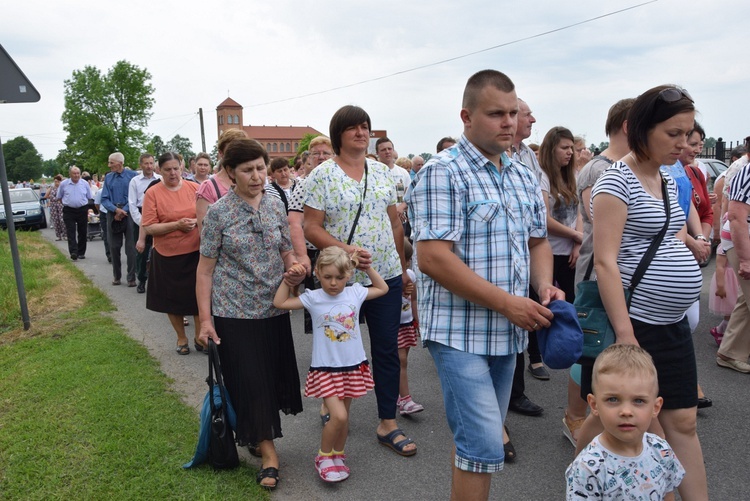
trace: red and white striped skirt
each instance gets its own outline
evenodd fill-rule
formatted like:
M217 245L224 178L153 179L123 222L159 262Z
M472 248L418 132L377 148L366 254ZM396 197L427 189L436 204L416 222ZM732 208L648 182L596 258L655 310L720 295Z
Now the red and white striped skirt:
M355 398L363 396L369 391L374 389L374 382L369 365L366 361L353 370L341 372L331 372L319 370L313 370L309 371L306 379L304 396L314 398L326 398L336 396L341 399L346 398Z
M399 328L398 335L398 348L400 349L413 347L417 347L417 334L415 326L413 321L406 324L401 324Z

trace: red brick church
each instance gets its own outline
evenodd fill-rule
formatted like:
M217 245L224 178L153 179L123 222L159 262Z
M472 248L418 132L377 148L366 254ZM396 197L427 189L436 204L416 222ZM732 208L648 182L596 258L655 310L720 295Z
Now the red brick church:
M217 127L218 137L225 129L243 129L249 137L255 139L265 146L270 158L281 157L291 158L295 156L301 140L305 134L321 135L320 131L308 126L271 126L243 125L243 107L231 98L227 98L216 108L217 114Z

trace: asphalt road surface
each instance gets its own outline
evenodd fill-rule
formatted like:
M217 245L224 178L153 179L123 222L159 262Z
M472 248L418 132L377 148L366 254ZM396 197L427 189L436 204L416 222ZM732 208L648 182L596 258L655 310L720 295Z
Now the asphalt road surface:
M450 487L452 440L446 421L439 384L428 350L418 347L409 354L409 370L411 390L414 399L425 406L425 411L410 418L399 418L399 424L418 445L418 455L402 458L376 442L377 410L373 392L353 402L350 420L350 433L346 449L352 474L344 483L327 485L318 478L312 462L319 446L321 425L318 416L318 401L303 398L304 412L295 416L282 416L283 439L277 440L282 481L272 497L281 500L399 500L448 499ZM698 425L707 471L710 496L716 500L750 499L748 473L750 438L750 377L715 365L716 346L708 330L721 320L707 311L708 285L714 269L713 262L705 270L700 324L694 335L700 382L707 396L713 400L713 407L698 412ZM562 418L566 400L567 371L551 371L551 381L537 381L526 372L526 395L545 409L540 417L528 417L511 413L507 422L518 460L492 477L491 500L564 500L565 470L572 459L573 449L562 433ZM145 309L145 296L124 285L112 287L112 270L106 259L101 239L97 238L89 243L85 261L76 263L94 283L109 295L118 308L114 315L134 339L142 343L159 362L163 371L173 380L174 387L198 414L206 390L207 356L194 351L187 357L175 354L176 337L166 316ZM292 316L296 353L302 384L310 361L311 336L303 334L302 313L296 310ZM66 241L55 242L52 228L42 232L63 254L67 255ZM251 457L244 450L240 453L252 464L260 465L259 459ZM175 430L175 437L191 437L190 430ZM177 467L191 458L175 457L173 463ZM192 340L194 326L192 320L187 335Z

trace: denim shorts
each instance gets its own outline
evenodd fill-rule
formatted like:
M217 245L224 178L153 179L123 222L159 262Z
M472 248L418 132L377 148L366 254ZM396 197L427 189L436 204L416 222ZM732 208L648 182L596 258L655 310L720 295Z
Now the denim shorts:
M426 344L433 358L440 379L448 423L453 435L456 448L455 465L460 470L481 473L490 473L502 470L504 462L502 425L507 412L516 360L516 354L501 356L487 356L468 353L429 340Z

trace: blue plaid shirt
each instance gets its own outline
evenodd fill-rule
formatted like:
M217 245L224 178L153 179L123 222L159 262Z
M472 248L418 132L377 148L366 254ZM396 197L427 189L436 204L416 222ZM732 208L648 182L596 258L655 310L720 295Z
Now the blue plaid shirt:
M453 241L453 252L478 275L513 295L527 297L529 282L529 237L546 238L546 211L539 184L532 170L502 154L503 167L500 171L463 135L457 144L435 156L419 171L406 197L411 213L415 241L432 240ZM423 341L434 341L458 350L481 355L500 356L521 352L527 344L526 332L499 313L472 303L452 293L426 275L419 273L417 282L419 307Z

